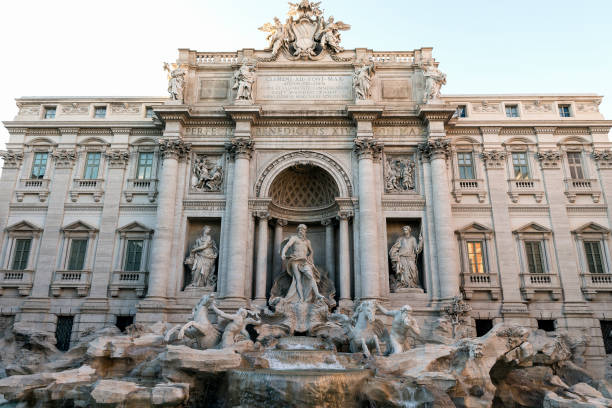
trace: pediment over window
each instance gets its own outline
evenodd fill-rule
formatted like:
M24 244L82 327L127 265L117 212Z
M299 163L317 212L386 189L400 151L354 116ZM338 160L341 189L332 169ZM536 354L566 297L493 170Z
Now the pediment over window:
M97 232L96 228L84 222L79 220L79 221L74 222L62 228L63 232Z
M133 222L129 224L122 227L117 230L120 233L145 233L149 234L153 233L153 230L140 223L136 222Z
M552 233L551 229L548 228L534 222L532 222L517 229L512 232L516 233L520 233L518 234L527 233Z
M593 222L590 222L572 231L573 233L578 234L609 234L610 230L607 228Z
M492 233L493 231L488 227L484 225L474 222L456 231L456 233L462 234L471 233Z
M7 233L8 232L41 232L44 230L36 225L24 220L10 226L6 228Z

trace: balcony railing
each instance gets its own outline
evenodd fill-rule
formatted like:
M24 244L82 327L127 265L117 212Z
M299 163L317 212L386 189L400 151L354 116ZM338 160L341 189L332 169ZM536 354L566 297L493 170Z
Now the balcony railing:
M24 197L27 195L38 195L40 202L44 202L49 194L49 189L50 179L20 179L18 185L17 189L15 190L17 202L22 202Z
M52 280L51 289L53 296L59 296L62 289L75 289L79 296L86 296L89 291L91 278L91 270L59 270L54 273L53 282Z
M72 202L77 202L79 195L93 195L94 202L99 202L103 195L104 189L104 179L74 179L72 188L69 193Z
M371 61L380 64L389 64L393 63L398 64L406 64L410 65L415 63L414 52L373 52L370 58Z
M118 296L120 290L134 290L139 297L144 296L147 285L148 272L134 271L114 271L109 289L112 297Z
M550 292L554 300L559 300L561 296L561 287L559 278L557 274L552 274L537 273L533 274L521 274L521 291L527 300L531 300L535 292Z
M0 295L2 295L3 290L7 288L16 288L18 292L21 296L28 296L32 288L34 271L32 270L0 270Z
M238 57L237 53L208 52L206 53L196 53L195 59L197 65L222 64L230 65L238 63Z
M157 179L129 179L128 182L127 187L124 192L127 201L132 202L134 195L146 195L150 202L154 202L156 198L157 194Z
M581 274L582 286L582 290L587 300L592 300L597 292L612 292L612 273L598 273L594 274L587 273Z
M477 179L453 179L453 189L452 194L454 197L456 202L460 203L464 195L474 195L478 196L479 202L484 202L486 195L486 191L483 180Z
M471 299L474 292L479 291L490 292L492 299L496 301L499 297L501 292L497 274L481 273L462 273L462 290L466 299Z
M544 192L540 180L536 179L509 179L508 181L509 189L508 193L511 199L514 203L518 202L520 195L533 195L537 203L541 202L544 196Z
M565 193L570 203L574 203L578 195L590 195L592 198L594 203L598 203L600 199L601 195L601 189L597 179L564 179L565 183L566 189Z

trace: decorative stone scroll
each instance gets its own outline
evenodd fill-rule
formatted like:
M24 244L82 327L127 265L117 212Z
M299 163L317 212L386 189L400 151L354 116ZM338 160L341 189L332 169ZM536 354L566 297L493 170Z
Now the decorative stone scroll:
M77 158L76 150L60 149L50 153L55 163L56 168L72 168L74 165Z
M3 167L8 169L10 168L14 169L19 168L22 162L24 157L23 152L15 150L7 150L5 151L0 151L0 156L3 160Z
M359 159L366 158L373 158L375 159L379 157L383 150L383 144L376 139L372 138L356 138L354 141L354 150L358 156Z
M596 162L600 169L612 169L612 153L611 149L606 151L593 151L592 156L593 158Z
M195 191L204 192L220 192L223 182L224 173L222 163L222 158L218 157L212 159L206 155L195 155L192 167L192 177L191 186Z
M499 169L504 167L505 162L507 155L506 151L491 150L489 151L484 151L481 153L481 157L487 169Z
M108 150L105 155L109 165L109 167L114 168L124 168L127 164L129 160L129 152L126 150Z
M172 158L179 160L185 158L191 150L191 143L186 143L180 139L159 139L159 147L161 155L163 159Z
M418 145L418 150L425 158L429 159L442 158L447 159L450 153L450 140L446 138L433 138L435 139L430 139L425 142Z
M412 158L391 157L387 157L385 163L385 192L390 193L402 193L415 191L416 186L415 181L416 177L416 164Z
M239 158L243 158L250 159L252 152L254 148L254 142L249 138L234 138L230 140L230 142L226 143L226 149L234 159Z
M551 151L547 151L537 152L536 155L537 159L541 162L543 169L555 169L559 168L560 164L561 155L559 151L549 150Z

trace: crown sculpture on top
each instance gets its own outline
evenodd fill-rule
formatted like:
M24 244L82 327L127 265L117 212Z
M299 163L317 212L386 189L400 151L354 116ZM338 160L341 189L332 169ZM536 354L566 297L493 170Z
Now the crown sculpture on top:
M311 2L307 0L303 0L298 3L289 2L290 8L285 25L276 16L273 23L267 23L258 29L269 33L267 37L272 54L274 60L282 50L286 51L288 59L309 59L316 60L323 56L325 50L333 55L339 53L344 50L340 45L341 38L340 31L350 29L350 25L337 21L331 16L326 20L320 7L320 2Z

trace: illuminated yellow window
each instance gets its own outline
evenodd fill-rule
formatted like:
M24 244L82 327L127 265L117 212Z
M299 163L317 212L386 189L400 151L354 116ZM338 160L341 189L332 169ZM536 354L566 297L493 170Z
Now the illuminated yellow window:
M470 266L470 273L485 273L483 245L483 241L468 241L467 244L468 255Z

